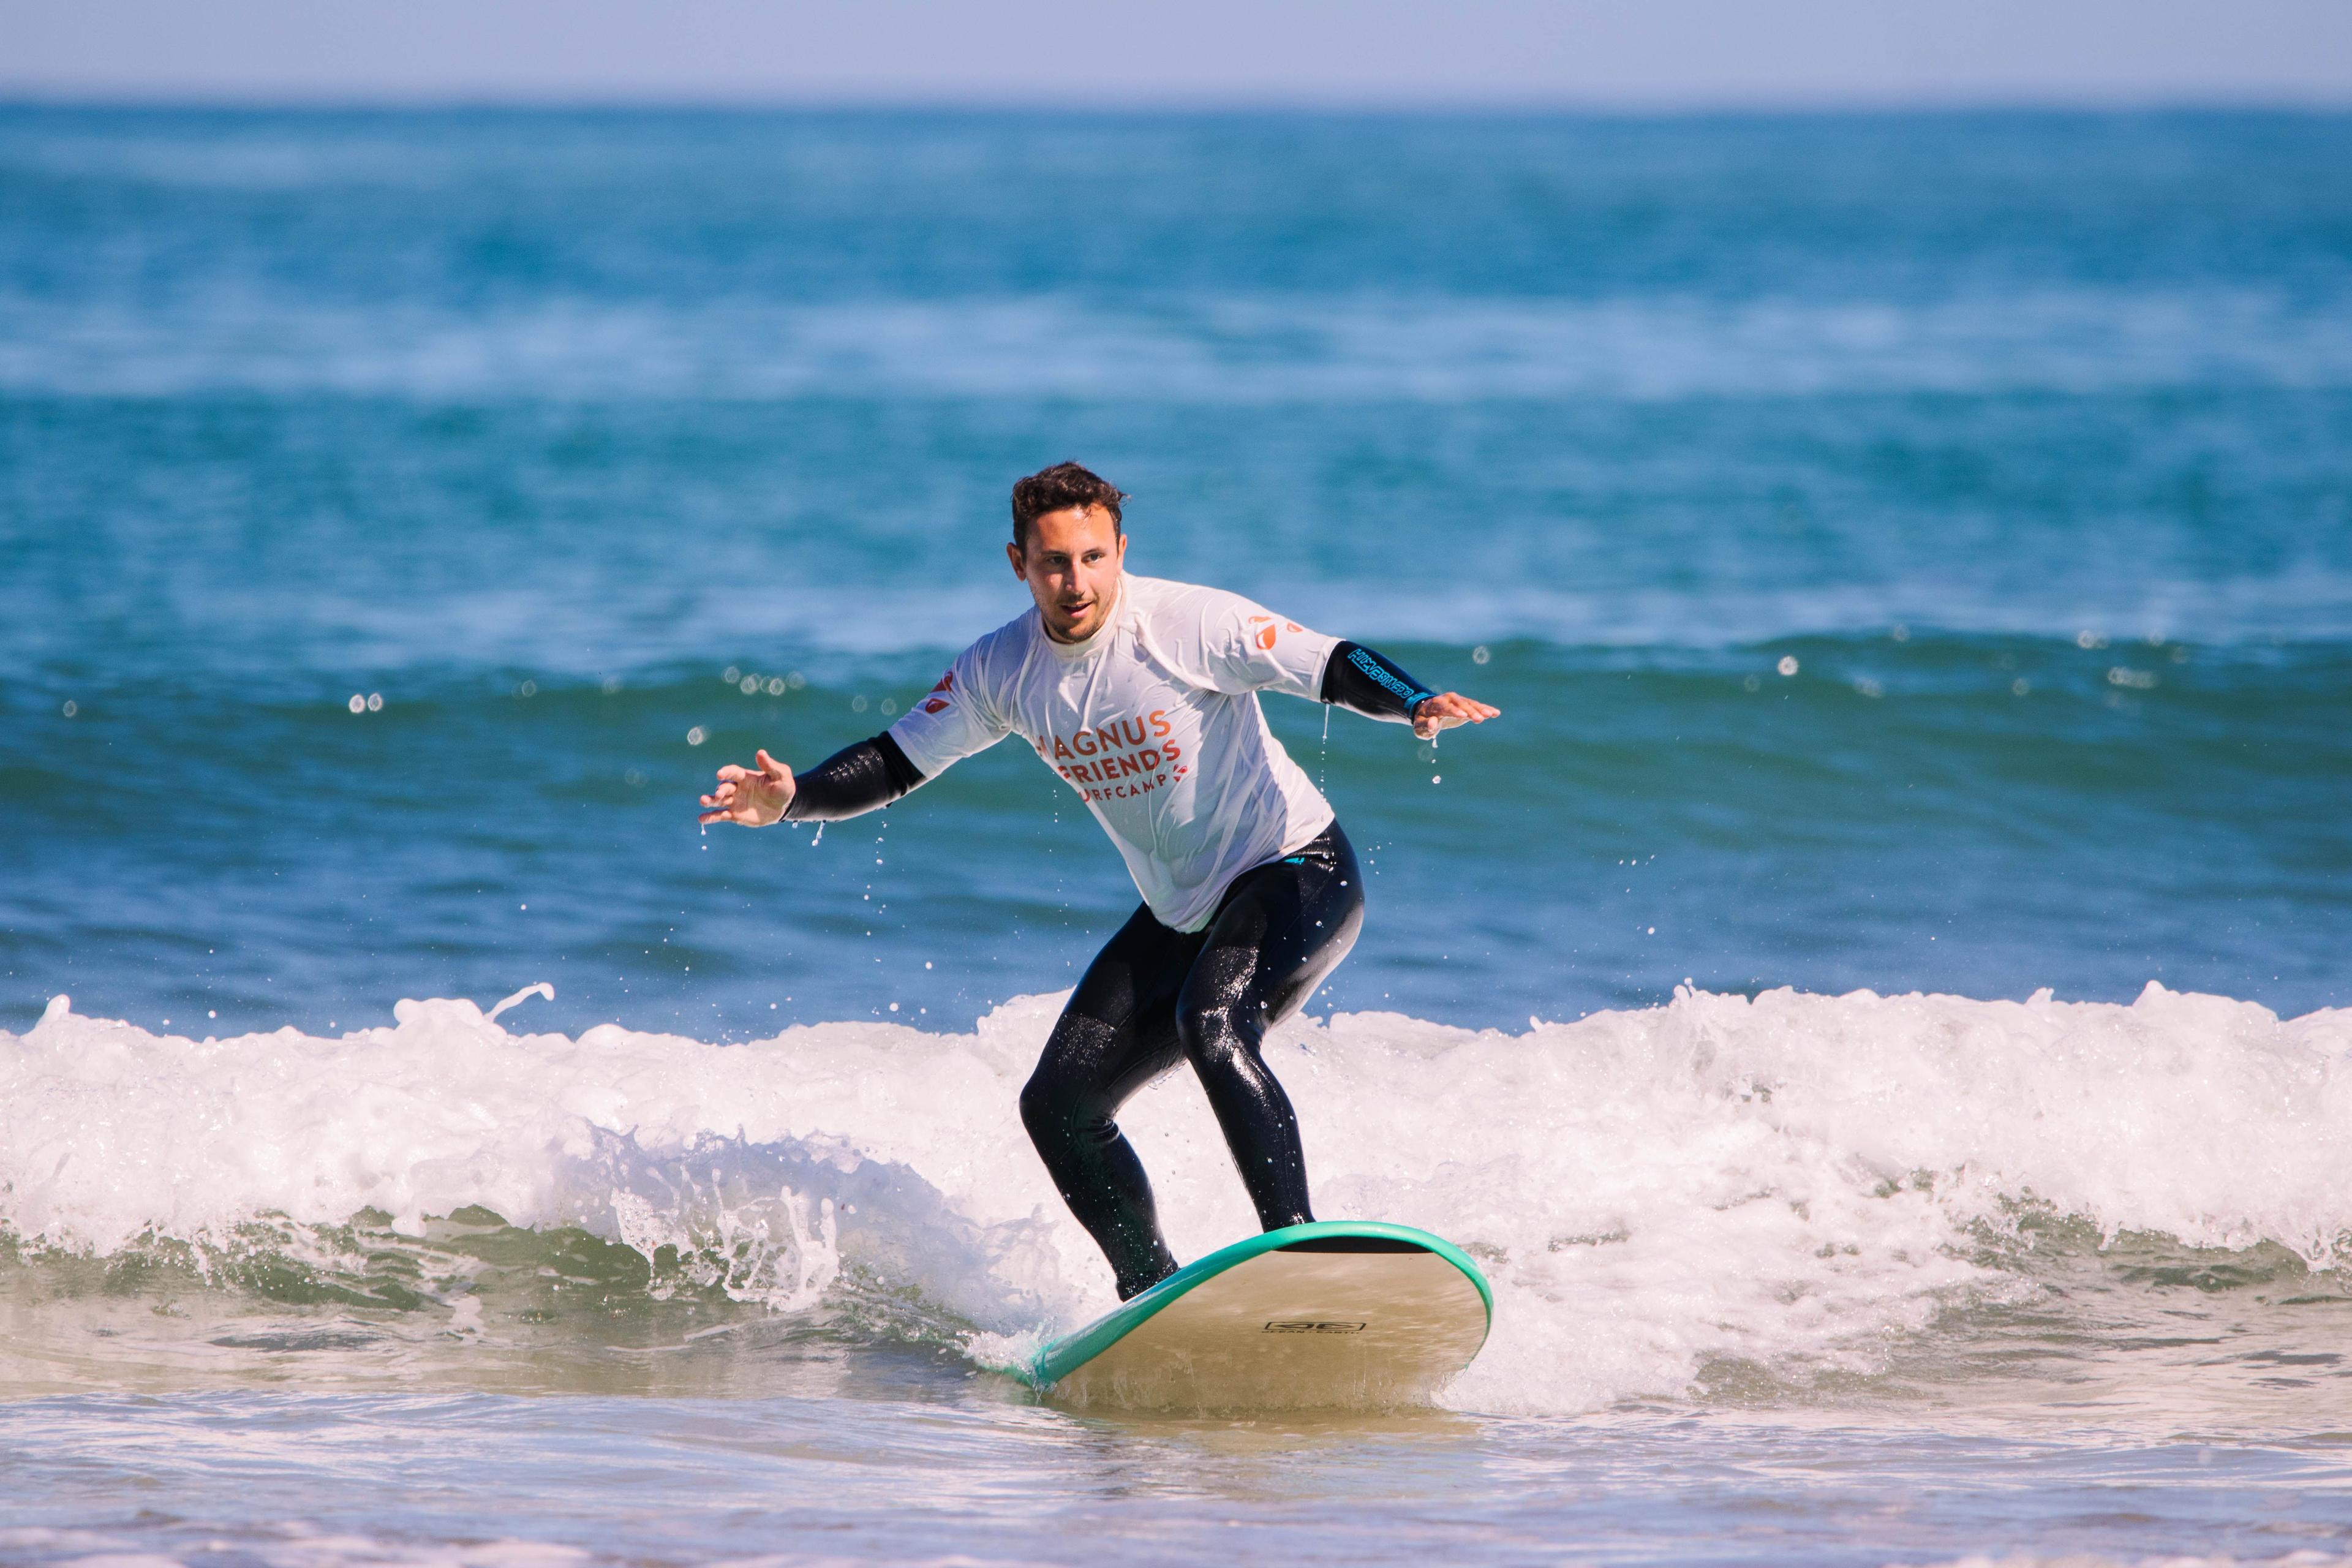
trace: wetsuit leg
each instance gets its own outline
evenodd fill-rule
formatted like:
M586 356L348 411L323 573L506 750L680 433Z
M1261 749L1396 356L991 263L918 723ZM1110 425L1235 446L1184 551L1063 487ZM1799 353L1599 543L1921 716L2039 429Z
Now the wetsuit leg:
M1354 945L1363 917L1362 879L1351 846L1336 822L1304 850L1244 874L1232 885L1179 994L1174 1010L1178 1035L1213 1107L1263 1226L1268 1230L1311 1220L1302 1148L1293 1107L1260 1055L1265 1031L1297 1009Z
M1091 963L1055 1027L1020 1100L1024 1122L1066 1202L1111 1261L1122 1300L1131 1298L1176 1269L1160 1229L1149 1179L1114 1118L1120 1104L1187 1058L1204 1087L1261 1221L1267 1229L1311 1219L1296 1114L1260 1055L1265 1031L1296 1010L1354 944L1362 920L1363 884L1351 847L1336 824L1299 853L1246 872L1231 885L1211 926L1198 933L1177 933L1139 908Z
M1203 937L1173 931L1140 907L1090 964L1058 1020L1020 1100L1023 1121L1064 1199L1111 1261L1122 1300L1146 1289L1177 1268L1159 1228L1151 1189L1142 1165L1114 1120L1118 1105L1184 1058L1175 1023L1174 999Z

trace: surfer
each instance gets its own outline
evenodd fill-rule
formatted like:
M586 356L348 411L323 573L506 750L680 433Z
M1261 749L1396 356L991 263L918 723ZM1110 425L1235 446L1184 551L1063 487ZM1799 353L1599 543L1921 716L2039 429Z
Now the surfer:
M1008 559L1035 606L973 644L888 731L857 742L798 774L761 749L751 766L723 766L699 820L763 827L781 819L834 821L888 805L958 761L1017 732L1079 794L1127 862L1144 901L1092 962L1055 1025L1019 1100L1024 1123L1063 1197L1110 1260L1122 1300L1136 1296L1177 1268L1159 1228L1150 1182L1114 1117L1125 1100L1182 1061L1190 1061L1209 1100L1262 1224L1267 1230L1311 1221L1300 1136L1291 1103L1261 1057L1265 1031L1296 1010L1354 945L1365 904L1357 857L1328 803L1269 731L1255 694L1270 689L1411 726L1423 738L1500 710L1452 691L1435 693L1375 650L1308 630L1231 592L1124 574L1123 492L1078 464L1065 461L1015 483Z

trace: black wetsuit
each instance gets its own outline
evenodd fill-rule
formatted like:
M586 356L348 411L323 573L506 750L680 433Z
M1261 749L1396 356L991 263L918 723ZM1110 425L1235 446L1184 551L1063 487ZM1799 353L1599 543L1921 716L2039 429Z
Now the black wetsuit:
M1308 845L1234 878L1204 930L1179 933L1140 906L1095 958L1066 1005L1019 1100L1024 1123L1063 1197L1111 1261L1122 1299L1132 1297L1177 1268L1160 1231L1150 1183L1114 1117L1124 1100L1183 1060L1191 1063L1205 1091L1264 1227L1271 1229L1312 1219L1301 1142L1292 1105L1260 1055L1266 1031L1297 1009L1353 946L1364 916L1363 882L1351 845L1336 822ZM827 821L886 805L924 781L887 733L855 744L800 775L788 817ZM1379 719L1403 721L1431 692L1381 654L1342 640L1327 661L1320 699Z

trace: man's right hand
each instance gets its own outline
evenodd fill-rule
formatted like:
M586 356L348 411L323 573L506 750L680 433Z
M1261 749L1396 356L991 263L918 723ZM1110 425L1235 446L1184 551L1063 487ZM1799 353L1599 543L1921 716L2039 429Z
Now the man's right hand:
M796 792L791 770L762 749L757 752L755 768L729 764L718 770L715 790L699 797L699 804L706 808L698 820L704 825L727 821L755 827L772 825L782 816Z

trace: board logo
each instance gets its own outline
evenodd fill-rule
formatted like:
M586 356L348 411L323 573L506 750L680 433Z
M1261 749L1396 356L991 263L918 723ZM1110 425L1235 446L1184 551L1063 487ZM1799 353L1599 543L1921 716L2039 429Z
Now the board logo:
M1360 1332L1367 1325L1362 1321L1276 1321L1265 1323L1262 1331L1268 1333L1313 1333L1343 1334Z

